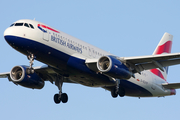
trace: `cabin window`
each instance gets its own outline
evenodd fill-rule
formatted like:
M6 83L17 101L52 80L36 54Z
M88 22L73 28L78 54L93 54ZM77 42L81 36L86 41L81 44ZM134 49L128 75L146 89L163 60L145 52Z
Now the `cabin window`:
M23 23L16 23L15 26L23 26Z

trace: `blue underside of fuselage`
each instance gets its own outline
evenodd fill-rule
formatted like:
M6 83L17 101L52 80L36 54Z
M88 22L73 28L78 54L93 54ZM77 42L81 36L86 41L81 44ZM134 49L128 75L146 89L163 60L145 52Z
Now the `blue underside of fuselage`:
M121 80L120 83L120 87L124 88L126 93L126 95L131 96L138 97L136 96L141 97L152 97L153 95L147 90L133 83L128 81L129 80Z
M5 38L9 45L10 45L15 49L20 52L26 55L27 55L30 53L36 54L35 55L37 60L38 60L46 64L58 68L56 69L60 69L62 71L67 71L63 74L68 74L70 73L67 72L72 72L70 74L76 74L83 75L85 75L77 79L82 79L76 82L87 86L91 86L95 85L96 87L96 84L100 86L105 87L109 85L113 85L116 83L115 82L110 80L107 76L101 74L97 74L93 71L88 68L85 64L85 60L80 59L69 55L53 48L38 42L24 38L20 37L12 36L5 36ZM121 80L121 87L123 87L125 89L126 93L126 95L131 96L141 96L139 97L148 96L152 96L152 94L150 92L143 88L137 85L126 80ZM90 78L88 79L84 79L85 77Z

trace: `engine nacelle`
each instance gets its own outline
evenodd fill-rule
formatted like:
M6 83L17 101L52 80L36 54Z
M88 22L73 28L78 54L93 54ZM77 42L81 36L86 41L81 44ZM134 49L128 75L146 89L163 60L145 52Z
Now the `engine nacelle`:
M98 70L104 74L105 74L112 77L120 79L129 79L132 75L132 71L131 73L126 65L125 65L120 61L114 57L112 56L103 56L98 60L97 65Z
M27 71L27 67L25 66L16 66L14 67L13 67L10 73L10 80L16 84L18 84L24 87L35 89L39 89L43 88L45 83L44 82L36 73L31 74L27 74L26 69Z

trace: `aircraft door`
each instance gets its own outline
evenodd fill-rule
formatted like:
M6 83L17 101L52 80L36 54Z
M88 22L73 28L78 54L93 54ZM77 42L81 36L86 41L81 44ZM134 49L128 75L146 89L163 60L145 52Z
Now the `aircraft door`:
M43 32L43 40L48 41L49 41L49 30L47 28L43 28L45 29L45 32Z

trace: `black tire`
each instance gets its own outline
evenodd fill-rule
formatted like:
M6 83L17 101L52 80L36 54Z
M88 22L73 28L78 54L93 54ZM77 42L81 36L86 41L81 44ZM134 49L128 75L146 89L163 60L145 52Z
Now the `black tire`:
M118 95L116 91L116 88L114 88L113 90L112 88L111 95L113 98L117 98Z
M124 88L119 88L119 89L118 93L120 97L124 97L125 96L125 92Z
M61 99L63 103L67 103L68 99L68 95L66 93L62 93L61 95Z
M26 72L28 75L31 74L31 70L32 69L28 68L27 67Z
M54 97L54 101L57 105L58 104L62 101L59 99L59 94L55 94Z
M26 71L27 74L34 74L34 69L32 68L27 68Z
M32 67L30 70L32 75L33 73L34 75L34 69Z

